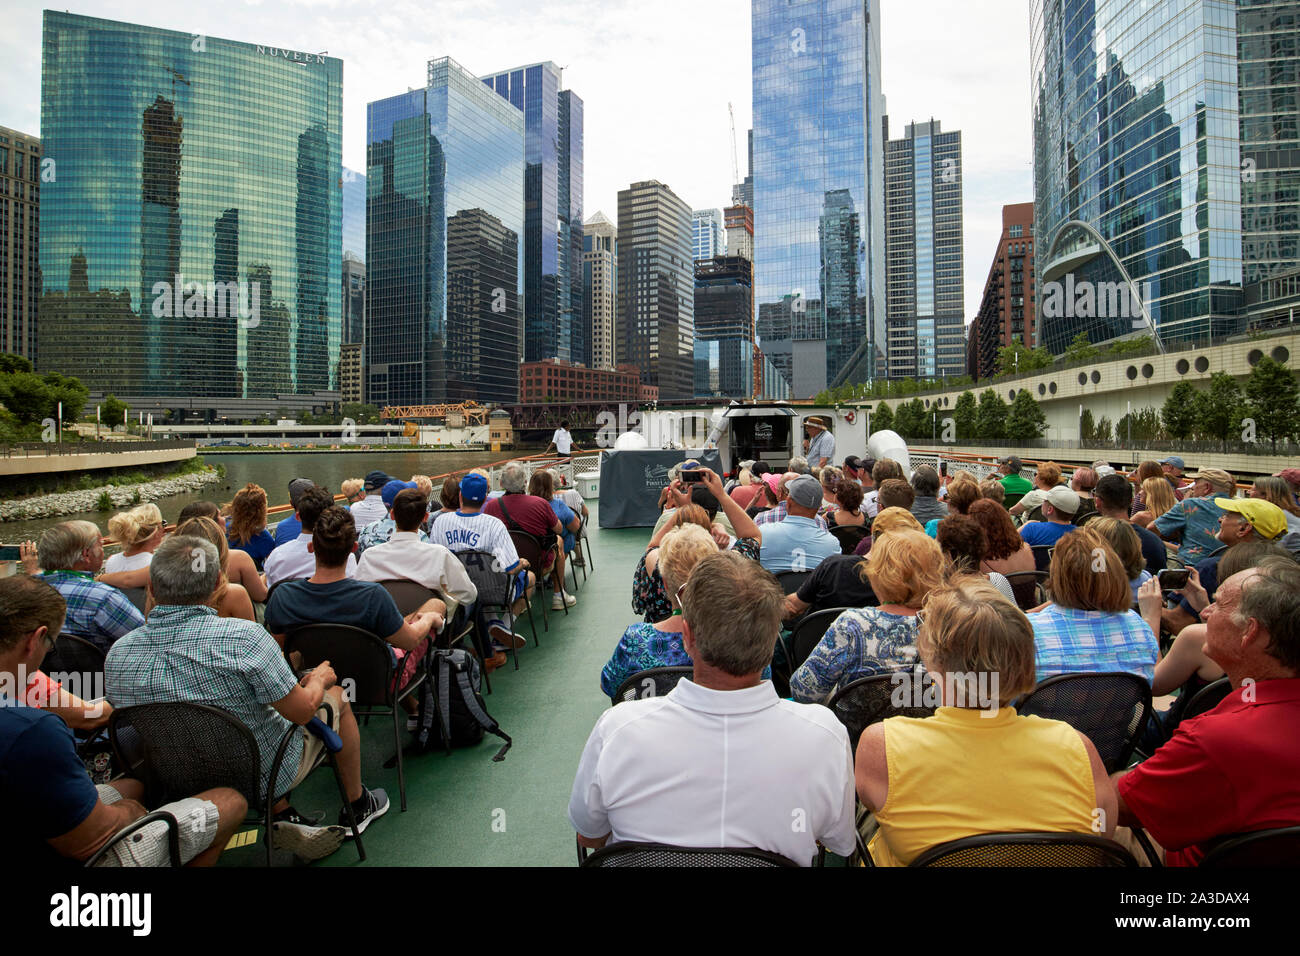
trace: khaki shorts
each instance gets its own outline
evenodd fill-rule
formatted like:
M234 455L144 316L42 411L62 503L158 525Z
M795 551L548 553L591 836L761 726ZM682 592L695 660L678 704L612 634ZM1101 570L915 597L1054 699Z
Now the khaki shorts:
M190 797L156 808L172 815L178 823L181 862L187 863L211 846L219 825L219 811L214 803L194 797ZM164 821L156 821L138 830L125 840L117 843L97 866L103 867L163 867L169 865L167 826ZM114 788L107 785L97 785L100 799L107 806L122 800L122 795Z
M291 791L300 785L317 765L324 751L324 741L303 727L303 744L302 755L297 774L289 789ZM326 697L315 715L337 733L340 727L340 714L335 712L330 699Z

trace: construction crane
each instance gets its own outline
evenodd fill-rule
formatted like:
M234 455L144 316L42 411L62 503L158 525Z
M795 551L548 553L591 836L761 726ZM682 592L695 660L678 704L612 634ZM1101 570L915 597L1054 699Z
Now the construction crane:
M739 183L740 179L738 171L738 158L733 104L729 101L728 106L730 118L730 129L732 152L732 163L733 177L732 175L733 184Z

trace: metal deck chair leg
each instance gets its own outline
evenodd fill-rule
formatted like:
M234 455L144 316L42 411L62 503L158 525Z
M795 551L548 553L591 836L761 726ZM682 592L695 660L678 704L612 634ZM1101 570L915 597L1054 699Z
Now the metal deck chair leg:
M336 781L343 804L349 827L352 831L353 836L359 856L360 861L364 862L366 857L360 833L357 828L357 823L350 800L349 800L340 774L335 756L332 752L327 752L327 759Z
M405 791L403 750L398 712L404 710L395 699L393 707L393 725L396 748L396 757L399 782L400 806L401 812L407 812L407 801Z

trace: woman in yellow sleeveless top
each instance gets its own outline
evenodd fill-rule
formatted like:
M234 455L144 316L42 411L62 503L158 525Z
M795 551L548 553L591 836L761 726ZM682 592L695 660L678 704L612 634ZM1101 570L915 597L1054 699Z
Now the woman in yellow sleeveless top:
M855 763L858 796L874 811L881 828L868 847L877 866L905 866L929 848L951 840L991 832L1079 832L1113 836L1118 800L1098 753L1089 739L1063 722L1019 715L1007 703L1034 687L1035 664L1033 631L1025 615L982 577L961 576L931 593L922 612L918 641L920 656L943 698L935 716L923 719L895 717L868 727L861 737Z

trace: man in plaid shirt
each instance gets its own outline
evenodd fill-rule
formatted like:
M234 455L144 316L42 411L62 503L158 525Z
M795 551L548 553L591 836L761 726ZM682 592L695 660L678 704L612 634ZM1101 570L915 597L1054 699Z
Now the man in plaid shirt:
M383 790L370 791L361 784L359 733L356 720L327 660L299 679L291 671L279 646L259 624L220 616L207 603L219 583L220 569L215 546L197 537L172 536L157 549L150 567L150 583L157 604L145 625L120 639L109 652L104 670L109 700L115 708L162 702L206 703L230 712L249 729L258 744L262 781L276 799L273 837L276 846L313 860L335 851L343 840L346 809L340 812L340 826L318 827L291 808L287 796L318 763L323 745L320 739L304 730L292 733L277 780L270 781L271 767L280 744L294 723L302 727L318 716L341 736L344 746L337 756L340 775L360 831L388 810L389 801Z
M754 520L756 525L761 527L767 524L783 521L788 515L789 483L800 476L797 472L786 472L779 481L777 489L778 502L776 506L757 515ZM822 530L829 530L825 517L817 516L814 520Z
M68 606L62 632L84 638L105 652L119 638L143 624L144 616L122 591L93 579L105 561L99 528L90 521L67 521L48 529L42 534L37 549L44 580L63 596Z

